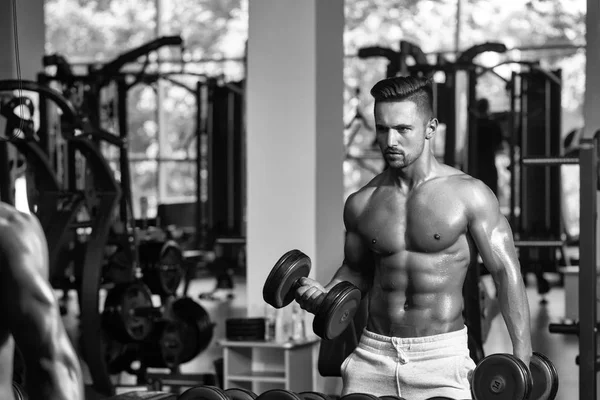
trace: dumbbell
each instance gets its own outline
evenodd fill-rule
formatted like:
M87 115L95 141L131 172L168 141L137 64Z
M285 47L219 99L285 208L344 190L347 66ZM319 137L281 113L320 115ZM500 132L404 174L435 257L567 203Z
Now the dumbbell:
M331 400L330 397L322 393L314 391L306 391L298 393L302 400Z
M371 394L363 393L352 393L348 394L344 395L346 396L342 396L340 400L379 400L381 399L377 396Z
M282 389L272 389L267 391L266 391L258 396L256 400L304 400L299 394L286 390Z
M223 390L215 386L207 385L203 385L189 388L181 394L176 400L231 400L231 397ZM237 395L241 394L241 391L235 392L235 394ZM233 394L234 392L230 392Z
M339 336L347 327L353 319L361 300L362 294L357 287L348 282L340 282L325 294L321 294L316 300L317 308L313 322L313 331L320 337L328 340ZM311 268L311 261L309 257L299 250L291 250L284 254L277 262L266 279L263 289L263 300L275 308L283 308L294 300L296 290L301 286L300 279L308 276Z
M529 365L529 373L524 363L516 357L510 354L493 354L486 357L478 364L473 373L472 390L474 400L554 400L558 390L559 382L557 372L553 364L547 357L540 353L534 352Z
M113 396L104 400L178 400L177 395L172 393L155 391L132 391L128 392Z
M231 388L224 391L224 393L228 396L230 400L253 400L257 398L257 395L253 392L247 389L241 388Z

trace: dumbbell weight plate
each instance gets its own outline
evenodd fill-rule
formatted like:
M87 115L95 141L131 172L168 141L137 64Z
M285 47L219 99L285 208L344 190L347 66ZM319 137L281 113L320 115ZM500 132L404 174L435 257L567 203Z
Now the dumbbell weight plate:
M265 302L276 308L281 308L286 306L294 300L295 295L294 284L297 279L308 276L311 268L311 261L309 257L299 250L291 250L284 254L277 262L269 274L265 282L263 289L263 298Z
M224 392L230 399L231 400L253 400L257 398L257 395L253 392L249 390L242 388L231 388L224 391Z
M208 385L204 385L191 388L182 393L178 398L178 400L230 400L226 393L221 389L217 387Z
M533 383L532 392L529 398L531 400L554 400L557 394L559 383L558 375L554 365L547 357L540 353L534 352L531 359L529 367L531 372Z
M347 327L352 320L360 304L362 296L361 291L349 282L340 282L329 291L321 303L313 321L313 329L316 334L324 339L330 340L340 335Z
M481 361L474 370L473 376L472 389L474 400L487 400L492 397L495 400L527 400L531 392L532 382L525 366L522 361L510 354L492 354Z
M257 397L257 400L304 400L297 394L286 390L280 389L272 389L263 393Z
M123 284L115 285L108 293L106 298L102 315L103 326L111 335L115 339L123 342L134 341L140 341L149 336L154 326L154 322L152 318L134 315L135 308L147 308L152 307L152 294L146 285L142 282L132 282Z
M339 400L379 400L379 397L378 397L374 395L363 393L352 393L346 395L340 398L342 399Z
M165 392L153 391L132 391L104 399L107 400L179 400L176 394L169 393Z
M330 398L326 395L322 393L313 391L307 391L299 393L299 396L304 400L330 400Z

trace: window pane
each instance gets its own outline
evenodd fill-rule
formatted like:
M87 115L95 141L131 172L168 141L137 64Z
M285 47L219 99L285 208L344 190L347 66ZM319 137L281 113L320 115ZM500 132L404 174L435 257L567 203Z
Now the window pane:
M151 40L155 35L155 24L156 13L155 0L108 0L92 1L70 0L45 0L46 48L48 54L59 53L67 57L68 61L97 60L106 61L114 58L124 51L133 48Z
M148 217L153 219L156 215L157 203L157 195L158 191L157 184L157 171L158 163L155 161L139 161L131 163L132 187L132 191L134 214L136 218L140 218L140 198L144 196L148 198Z
M165 189L163 193L163 197L160 202L169 203L183 202L190 201L194 201L196 197L196 165L195 161L187 162L165 162L161 163L162 175L165 179L163 184Z
M156 116L157 93L153 87L145 85L138 85L131 88L128 93L128 125L129 155L131 159L142 158L156 158L158 155L158 126Z
M182 35L186 49L195 58L209 58L217 56L234 57L239 57L244 54L248 28L248 0L220 1L173 0L162 0L163 10L162 20L164 29L168 32Z
M162 103L165 132L161 132L164 136L164 146L161 150L161 157L165 158L188 159L195 156L196 116L197 112L196 91L197 77L178 77L171 78L177 83L162 80L164 97Z

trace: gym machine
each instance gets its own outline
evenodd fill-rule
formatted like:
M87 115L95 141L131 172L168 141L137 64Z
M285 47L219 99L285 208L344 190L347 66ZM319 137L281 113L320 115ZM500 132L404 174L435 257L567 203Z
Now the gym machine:
M39 94L39 130L33 131L34 107L30 99L13 95L2 110L7 121L6 136L25 157L28 171L32 176L29 204L41 221L49 241L53 285L67 292L71 287L79 291L81 318L81 348L96 390L105 395L113 395L116 387L112 374L126 371L137 376L138 383L159 386L166 382L172 387L209 382L210 376L179 373L178 367L201 353L211 343L214 326L205 310L186 296L177 297L175 292L182 276L183 252L177 243L171 240L154 242L137 240L132 210L126 141L127 118L119 113L119 136L99 127L100 89L111 82L120 82L125 89L124 74L74 76L65 60L57 56L45 59L46 64L55 63L58 73L54 76L40 74L39 82L19 81L0 81L0 91L10 94L18 90ZM180 42L172 38L158 40L136 49L101 69L106 74L118 71L123 64L159 47ZM115 180L115 174L100 149L107 144L116 147L119 153L120 181ZM13 175L10 164L2 163L2 200L11 202ZM28 108L29 118L22 118L17 110L24 106ZM168 369L169 373L149 373L148 367ZM152 300L153 293L161 296L161 306L155 307ZM120 248L107 259L104 252L111 246ZM126 89L119 92L120 100L126 98ZM118 107L125 109L125 101L120 101ZM68 98L52 88L57 86ZM102 294L106 292L106 300L102 303Z
M531 168L539 166L552 167L564 165L579 165L580 173L580 229L579 252L580 256L578 285L579 319L573 323L554 323L549 325L549 333L579 335L579 354L575 361L579 366L579 396L580 400L595 398L597 393L597 374L600 370L600 359L598 355L597 340L598 329L597 284L598 280L597 261L597 194L599 187L598 174L599 148L600 132L596 132L594 139L582 139L578 153L575 157L534 157L523 159L523 165Z

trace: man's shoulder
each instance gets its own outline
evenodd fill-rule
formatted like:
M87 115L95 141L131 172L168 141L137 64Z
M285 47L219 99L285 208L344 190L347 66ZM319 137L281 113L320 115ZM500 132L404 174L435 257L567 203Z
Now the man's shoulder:
M458 170L456 173L446 175L441 177L441 179L445 184L459 193L469 196L476 195L484 195L493 194L490 188L482 181L468 174Z
M359 189L348 196L345 206L346 212L352 215L357 215L361 213L363 209L367 206L369 200L373 194L382 184L384 177L382 172L373 178L366 184Z
M498 199L491 189L482 181L467 174L463 173L464 174L450 176L448 179L453 191L460 200L468 214L473 215L480 215L494 213L499 210Z
M436 184L436 190L444 191L448 196L455 196L460 199L468 208L489 205L497 205L497 198L489 187L480 180L464 172L449 166L443 173L431 181Z

